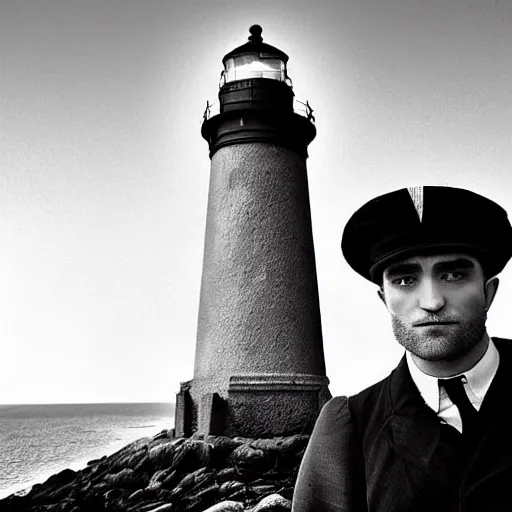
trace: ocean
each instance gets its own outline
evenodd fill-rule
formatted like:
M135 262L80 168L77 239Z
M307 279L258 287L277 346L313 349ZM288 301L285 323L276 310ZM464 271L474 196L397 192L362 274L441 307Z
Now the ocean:
M172 428L174 423L174 403L123 403L121 404L73 404L41 405L0 405L0 499L37 483L45 481L49 476L67 468L77 470L85 467L88 461L112 454L127 444L142 437L150 437L166 429Z

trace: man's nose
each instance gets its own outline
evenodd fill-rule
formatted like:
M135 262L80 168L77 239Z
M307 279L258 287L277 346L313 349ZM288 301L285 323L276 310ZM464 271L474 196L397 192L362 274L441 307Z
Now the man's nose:
M445 299L440 288L433 279L425 279L421 285L419 291L419 306L423 309L429 311L435 312L443 308L445 304Z

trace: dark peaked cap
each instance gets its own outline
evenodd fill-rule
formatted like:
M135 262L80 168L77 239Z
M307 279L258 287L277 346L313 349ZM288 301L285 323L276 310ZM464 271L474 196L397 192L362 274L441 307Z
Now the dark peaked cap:
M512 228L505 210L496 203L482 196L464 189L436 186L405 188L380 196L368 202L353 214L345 227L342 239L342 251L349 265L362 276L377 284L381 283L383 270L391 263L418 254L442 252L461 252L475 256L481 263L488 277L499 274L512 255Z

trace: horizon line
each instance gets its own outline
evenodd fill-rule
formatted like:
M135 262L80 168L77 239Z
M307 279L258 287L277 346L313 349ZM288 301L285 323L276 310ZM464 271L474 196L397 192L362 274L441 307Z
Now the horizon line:
M64 405L119 405L142 404L156 404L175 405L175 401L162 402L160 401L153 402L141 401L134 402L128 401L117 401L115 402L66 402L44 403L0 403L0 407L7 406L37 406Z

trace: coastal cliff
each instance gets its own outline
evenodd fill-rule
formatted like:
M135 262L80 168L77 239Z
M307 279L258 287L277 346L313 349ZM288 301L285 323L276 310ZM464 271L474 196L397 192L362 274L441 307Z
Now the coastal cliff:
M0 501L0 511L7 512L92 512L112 511L135 512L282 512L291 510L291 500L299 466L309 439L308 435L298 435L268 439L231 438L220 436L193 436L189 438L174 438L172 430L165 430L153 437L139 439L108 457L90 461L84 469L77 471L67 469L49 478L45 483L35 485L25 496L13 495Z

